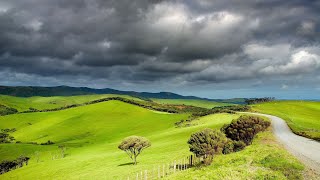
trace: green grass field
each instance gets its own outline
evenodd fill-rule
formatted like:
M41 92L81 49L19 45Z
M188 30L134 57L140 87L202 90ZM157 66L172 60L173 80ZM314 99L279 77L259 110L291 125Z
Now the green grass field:
M219 155L214 158L213 162L210 166L199 169L195 168L189 169L185 171L179 172L164 179L175 179L179 180L192 179L205 179L218 180L223 179L242 180L253 180L262 179L260 180L271 179L283 180L290 179L295 180L304 178L301 173L304 168L302 164L288 153L282 146L278 145L270 129L269 131L259 133L251 145L246 147L243 151L226 155Z
M12 160L23 154L31 157L29 165L0 175L0 179L118 179L125 178L129 175L134 175L142 170L151 169L160 165L186 156L190 154L187 141L192 133L207 127L218 129L224 124L229 123L240 115L234 114L217 114L206 116L196 120L196 126L181 128L175 128L174 123L186 118L189 114L170 114L153 111L118 101L109 101L55 112L42 112L23 114L17 114L5 116L0 116L0 128L14 128L18 130L11 134L22 144L0 144L0 161L7 159ZM290 171L298 177L304 167L275 143L264 145L264 140L257 140L254 145L241 152L225 156L218 156L219 161L215 160L212 166L219 166L225 177L233 177L231 172L236 171L239 177L253 177L247 170L239 171L239 169L245 168L244 164L249 164L252 169L267 169L262 172L261 177L284 177L284 173ZM131 161L128 156L117 148L122 139L131 135L137 135L147 137L151 142L152 146L144 151L138 158L138 166L129 165ZM261 158L270 156L270 150L276 152L275 156L265 163L250 161L249 156L259 153ZM58 144L67 146L67 154L66 158L54 157L59 155ZM33 142L42 143L48 140L56 143L52 145L42 145L26 144L26 142ZM271 164L274 157L282 164ZM200 170L198 176L201 177L204 170ZM262 136L271 137L270 133ZM264 150L264 147L270 147L270 149ZM287 170L280 170L286 166ZM230 161L234 164L229 167ZM176 178L181 179L178 173ZM34 152L39 152L37 157ZM36 161L39 156L40 162ZM272 168L267 167L272 165Z
M302 136L305 132L304 136L315 139L320 140L320 102L304 101L276 101L272 102L264 103L252 105L253 110L264 113L273 115L278 116L284 119L293 131L297 134L301 134Z
M29 97L25 98L21 97L8 96L4 95L0 95L0 104L17 109L19 111L25 111L30 109L28 108L33 108L41 110L44 109L51 109L65 106L75 104L79 104L99 99L111 97L120 97L137 100L141 100L141 99L125 95L105 94L101 95L91 95L69 96L64 96L42 97Z
M210 101L203 100L189 99L153 99L151 100L158 103L167 104L177 104L175 105L181 104L194 106L199 107L207 108L209 109L220 106L226 106L235 105L230 103L225 103Z
M6 159L13 159L23 154L33 157L29 166L4 174L2 178L17 178L32 179L36 177L41 178L56 178L63 177L68 178L113 177L118 177L122 176L124 171L128 173L134 172L143 168L147 168L159 163L169 161L179 156L184 156L189 154L186 142L192 132L205 127L220 127L225 123L229 122L238 115L231 116L226 114L214 115L215 122L205 118L200 125L188 128L175 128L173 123L181 119L186 118L187 114L167 114L159 113L117 101L111 101L55 112L23 114L18 114L0 117L0 128L17 128L16 132L12 134L17 140L24 142L36 142L41 143L50 140L56 143L55 145L45 146L25 144L1 144L0 148L1 160ZM116 148L122 139L131 135L140 135L149 138L152 144L151 148L147 149L144 153L138 160L140 163L137 167L129 166L119 166L131 162L125 153ZM67 152L68 156L63 159L51 160L50 154L58 153L58 144L65 144L68 148ZM41 151L41 163L35 163L33 155L35 151Z

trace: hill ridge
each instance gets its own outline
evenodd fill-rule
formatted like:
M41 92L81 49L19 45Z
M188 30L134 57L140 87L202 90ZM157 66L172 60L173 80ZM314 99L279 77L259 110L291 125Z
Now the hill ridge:
M213 99L202 98L195 96L185 96L178 94L170 92L160 91L162 92L147 92L125 91L109 88L98 89L86 87L72 87L63 85L61 86L44 87L40 86L0 86L0 94L21 97L44 96L42 97L57 96L67 96L82 95L105 94L111 94L128 95L136 97L145 98L150 98L173 99L194 99L211 100Z

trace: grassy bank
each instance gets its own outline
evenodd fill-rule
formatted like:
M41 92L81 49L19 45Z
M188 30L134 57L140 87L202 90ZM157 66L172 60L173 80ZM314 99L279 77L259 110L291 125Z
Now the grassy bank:
M175 179L179 180L190 179L208 179L215 180L230 179L234 180L263 179L288 179L295 180L303 178L302 174L304 166L276 142L270 130L258 134L252 145L248 146L243 150L239 152L226 155L219 155L214 158L212 165L206 167L189 169L168 177L165 179Z
M252 105L252 109L255 111L273 115L283 118L287 123L294 133L310 138L320 141L320 102L304 101L276 101L272 102L264 103Z

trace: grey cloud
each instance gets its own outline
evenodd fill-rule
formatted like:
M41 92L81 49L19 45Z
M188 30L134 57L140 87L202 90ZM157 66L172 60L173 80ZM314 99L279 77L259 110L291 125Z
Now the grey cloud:
M0 3L0 69L5 69L17 73L29 74L31 78L39 77L74 76L86 76L93 79L102 79L130 83L140 82L145 83L162 81L169 82L179 81L194 84L198 82L214 83L235 80L247 80L279 76L304 75L317 72L319 68L320 36L319 37L320 21L319 17L320 7L319 1L304 1L300 0L286 1L281 0L263 1L250 1L192 0L183 1L139 0L135 1L73 0L64 1L38 0L21 1L17 0L5 0ZM293 58L300 52L306 52L309 58Z

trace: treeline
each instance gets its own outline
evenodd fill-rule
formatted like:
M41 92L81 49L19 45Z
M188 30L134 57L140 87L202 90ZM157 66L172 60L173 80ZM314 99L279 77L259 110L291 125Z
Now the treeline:
M46 109L40 110L32 108L26 111L21 112L21 113L42 112L47 112L63 110L77 107L82 106L99 103L108 101L115 100L121 101L126 103L138 106L144 108L157 111L172 113L190 113L194 116L204 116L210 114L222 112L227 112L231 113L235 111L248 111L249 106L242 106L240 105L236 106L232 106L218 107L211 109L202 108L189 105L182 105L176 104L178 105L166 104L161 104L148 100L150 101L139 101L125 98L121 97L107 97L109 98L104 98L87 102L86 103L78 104L74 104L66 106L50 109Z
M28 162L30 158L25 156L20 156L20 157L12 161L6 160L2 161L0 164L0 174L3 174L12 170L23 167L24 165L28 165Z
M265 97L263 98L253 98L245 99L245 103L249 105L254 104L273 101L276 99L273 97Z
M185 120L181 120L175 123L175 126L178 127L187 127L192 125L192 121L200 117L210 115L210 114L225 113L233 114L237 112L246 112L251 110L250 106L244 105L236 105L232 106L225 106L215 107L211 109L201 108L194 107L193 111L191 111L192 113L190 117L189 115L189 118Z
M0 116L6 116L4 115L14 114L18 112L18 110L14 108L8 107L0 104Z

